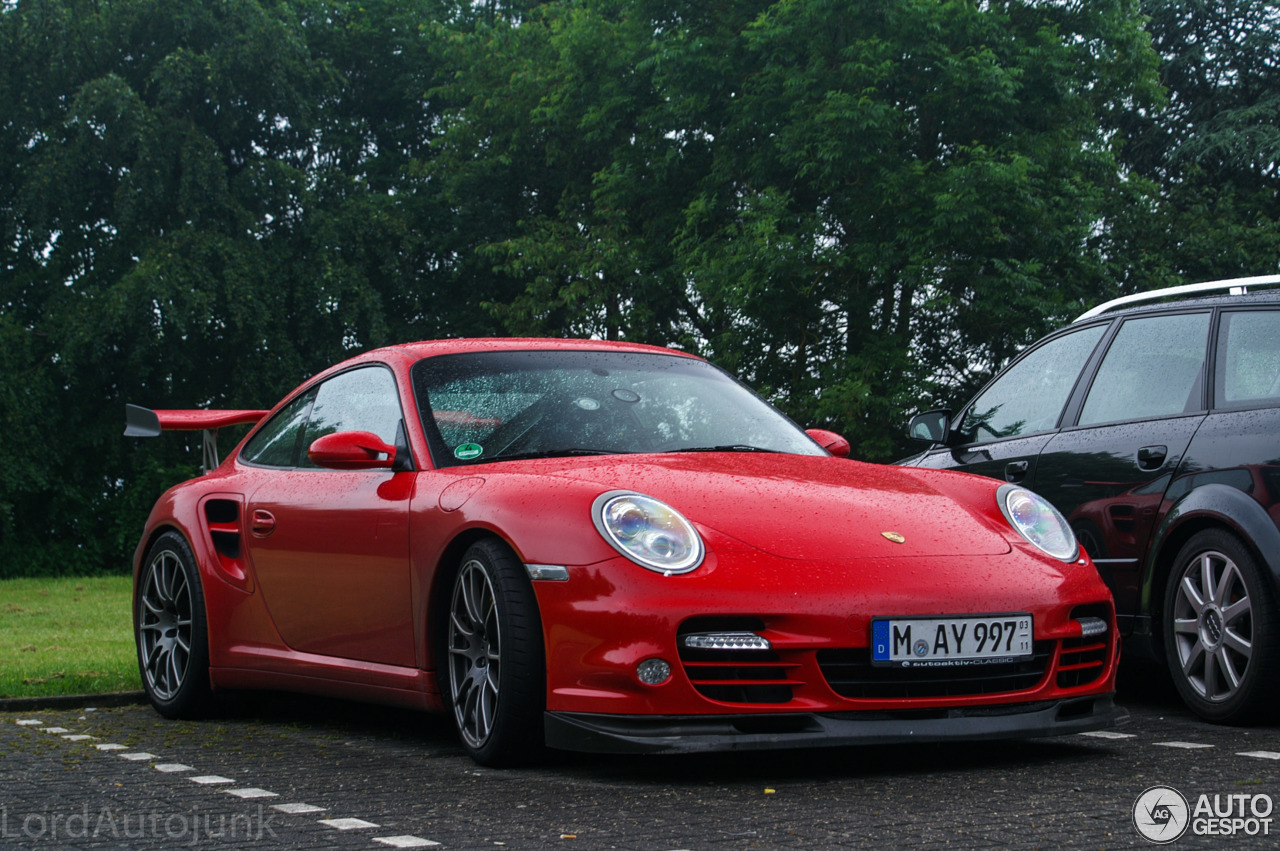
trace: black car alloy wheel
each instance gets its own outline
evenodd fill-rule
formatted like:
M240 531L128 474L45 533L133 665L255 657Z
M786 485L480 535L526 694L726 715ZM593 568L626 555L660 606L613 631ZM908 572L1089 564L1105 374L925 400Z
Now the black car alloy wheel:
M1275 674L1280 651L1274 598L1252 553L1234 536L1222 530L1209 530L1195 534L1179 552L1166 594L1165 638L1173 680L1185 702L1200 716L1217 722L1238 723L1251 719L1267 708L1277 689Z

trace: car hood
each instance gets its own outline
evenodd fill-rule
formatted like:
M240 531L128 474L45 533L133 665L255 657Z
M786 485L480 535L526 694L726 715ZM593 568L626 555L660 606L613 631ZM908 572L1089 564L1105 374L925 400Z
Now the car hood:
M1001 554L1011 550L1008 540L970 509L900 468L856 462L827 456L806 456L766 453L693 453L644 456L600 462L595 459L575 459L559 467L553 475L597 483L603 491L616 489L633 490L666 501L696 524L775 556L798 559L869 558Z

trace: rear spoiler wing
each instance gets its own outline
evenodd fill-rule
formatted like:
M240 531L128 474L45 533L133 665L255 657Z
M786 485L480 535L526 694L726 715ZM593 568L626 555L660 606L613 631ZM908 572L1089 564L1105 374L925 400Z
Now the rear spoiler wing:
M157 437L164 431L203 431L203 462L205 474L217 467L220 463L217 447L217 430L222 427L259 422L270 411L262 410L211 410L205 409L183 410L154 410L126 403L125 408L126 425L124 435L132 437Z

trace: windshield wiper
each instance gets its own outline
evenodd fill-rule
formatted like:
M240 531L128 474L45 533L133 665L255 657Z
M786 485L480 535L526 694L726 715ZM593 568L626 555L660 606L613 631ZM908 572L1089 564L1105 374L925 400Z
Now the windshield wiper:
M696 447L689 447L671 450L671 452L753 452L776 453L776 450L744 444L728 444L722 445Z
M629 454L621 451L583 448L566 448L559 449L532 451L507 454L498 454L477 460L492 461L520 460L557 457L584 456L592 456L622 454Z

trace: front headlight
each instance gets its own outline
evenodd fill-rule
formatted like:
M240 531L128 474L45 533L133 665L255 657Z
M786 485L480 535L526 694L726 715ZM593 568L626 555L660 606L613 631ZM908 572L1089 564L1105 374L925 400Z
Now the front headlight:
M643 567L666 574L686 573L695 569L702 563L704 548L701 538L691 524L676 510L654 498L626 491L613 491L601 495L593 502L592 519L601 535L622 555Z
M1079 554L1077 540L1067 521L1055 507L1042 497L1023 487L1012 485L1004 485L997 492L998 504L1006 519L1026 540L1053 557L1066 561L1073 561Z

